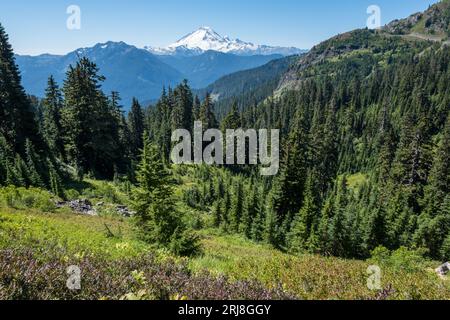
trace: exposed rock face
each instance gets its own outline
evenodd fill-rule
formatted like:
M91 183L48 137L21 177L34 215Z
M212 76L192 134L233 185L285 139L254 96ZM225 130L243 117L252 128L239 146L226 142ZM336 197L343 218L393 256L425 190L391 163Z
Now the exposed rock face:
M77 200L73 200L68 202L58 203L58 207L67 206L71 208L71 209L77 213L85 215L93 216L97 216L97 212L90 201L86 199L79 199Z
M437 274L443 276L447 274L450 270L450 262L447 262L445 263L435 270Z
M405 19L401 20L395 20L390 23L384 27L384 30L390 33L395 34L405 34L409 33L410 29L415 25L422 19L423 15L422 13L417 13Z
M58 208L67 207L71 208L74 212L79 214L91 216L97 216L98 214L96 207L104 207L106 203L102 202L97 203L95 207L93 205L89 200L85 199L78 199L74 200L65 202L57 202L56 204ZM116 205L114 208L118 215L125 217L131 217L137 214L126 206L122 205Z
M445 34L449 32L450 14L450 1L445 1L434 5L424 12L414 14L405 19L393 21L383 28L386 31L393 34L408 34L414 31L414 28L422 33L429 34Z
M121 205L117 205L116 207L117 213L121 215L122 216L127 217L131 217L135 215L136 213L133 211L129 210L129 208L125 206Z

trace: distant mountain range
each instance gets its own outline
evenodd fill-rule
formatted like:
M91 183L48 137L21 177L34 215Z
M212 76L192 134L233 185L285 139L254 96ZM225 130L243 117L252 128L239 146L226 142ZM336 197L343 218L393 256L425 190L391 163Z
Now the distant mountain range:
M102 44L98 44L91 48L80 49L63 56L47 55L33 56L16 56L16 61L22 74L23 84L28 93L43 98L49 75L53 75L58 83L62 86L66 71L71 64L75 64L79 57L87 57L97 64L100 69L100 73L106 77L103 87L104 92L118 91L121 95L123 104L127 108L132 98L146 99L157 97L161 92L163 86L173 86L180 82L185 76L179 71L163 62L155 56L146 51L124 43L109 42Z
M47 54L36 56L26 56L16 55L16 61L22 74L23 84L27 93L40 97L44 96L48 77L52 75L62 85L67 70L70 65L76 63L79 57L87 57L97 64L100 69L100 73L106 77L103 87L104 92L119 91L123 104L126 110L134 96L142 101L151 101L160 96L163 87L174 86L187 78L193 88L203 88L224 76L235 72L259 67L275 59L302 51L294 48L283 48L264 46L258 46L238 40L232 40L222 37L209 28L202 28L170 46L167 50L146 48L141 49L123 42L110 42L98 44L89 48L78 49L66 55L53 55Z

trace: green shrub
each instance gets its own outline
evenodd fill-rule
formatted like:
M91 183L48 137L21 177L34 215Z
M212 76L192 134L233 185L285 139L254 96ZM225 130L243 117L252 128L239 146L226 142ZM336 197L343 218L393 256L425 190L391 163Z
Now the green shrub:
M450 260L450 235L448 235L445 240L442 246L441 253L441 254L443 261L447 261Z
M124 204L125 200L123 196L120 195L115 186L111 183L100 181L100 182L92 180L91 187L83 190L82 196L89 199L102 199L112 203Z
M194 234L192 230L188 229L181 231L180 232L180 228L177 228L172 237L169 247L170 251L176 255L180 256L189 257L195 256L201 252L201 248L199 238L196 234Z
M65 190L65 198L70 201L71 200L75 200L80 198L80 194L77 190L73 189L67 189L69 190Z
M391 252L387 249L383 247L378 247L372 251L372 257L370 260L375 263L391 268L397 271L402 271L411 272L420 271L424 269L427 261L424 257L425 252L422 250L410 250L404 247L401 247L397 250Z
M37 188L29 188L9 186L10 187L0 188L0 194L1 202L4 206L17 209L22 209L33 208L42 210L44 212L53 212L56 208L54 200L54 196L47 191Z

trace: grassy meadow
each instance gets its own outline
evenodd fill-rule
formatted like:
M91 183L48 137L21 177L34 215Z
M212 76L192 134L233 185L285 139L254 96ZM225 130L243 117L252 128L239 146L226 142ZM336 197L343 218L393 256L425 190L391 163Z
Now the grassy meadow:
M202 246L202 253L192 258L179 258L136 239L132 218L124 218L109 210L117 203L128 203L126 193L119 187L112 183L87 180L81 189L71 191L77 196L89 198L92 203L103 202L97 216L88 216L74 213L69 207L57 208L53 195L39 189L3 188L0 192L0 265L12 268L17 264L22 272L0 272L0 298L10 298L143 299L219 299L224 298L249 299L450 299L450 279L440 278L433 271L440 263L426 260L419 253L402 249L392 252L381 249L368 261L349 260L308 254L294 256L272 248L268 245L255 243L240 236L226 235L221 230L208 227L210 218L208 212L197 211L192 209L186 217L197 230ZM68 278L65 268L71 265L81 265L82 275L82 290L72 292L65 287L64 280ZM380 290L370 290L367 285L370 275L367 271L370 265L377 265L381 268ZM192 183L185 177L180 179L181 185L176 192L180 198L185 188ZM98 278L106 277L113 284L107 288L99 284ZM352 184L365 179L362 175L350 179ZM180 200L177 206L184 206ZM49 275L43 279L41 274Z

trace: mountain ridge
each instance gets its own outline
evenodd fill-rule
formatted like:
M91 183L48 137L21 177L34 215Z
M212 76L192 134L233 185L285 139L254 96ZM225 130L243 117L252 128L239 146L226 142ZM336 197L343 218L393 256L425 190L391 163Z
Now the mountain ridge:
M224 53L229 53L246 56L247 55L272 55L277 54L285 56L300 54L307 51L293 47L286 47L262 45L258 45L250 42L246 42L239 39L232 39L227 36L222 36L210 27L204 26L188 34L169 46L162 48L156 48L149 46L144 48L156 55L185 55L189 56L194 55L199 55L211 50Z
M125 104L129 104L133 97L158 96L164 86L173 86L184 79L184 75L172 67L166 64L147 51L127 44L123 42L111 42L99 43L92 47L77 49L65 55L52 55L26 56L16 55L16 61L22 74L23 84L26 89L27 93L40 97L44 94L47 83L47 79L50 75L54 76L56 81L61 84L69 65L74 65L80 56L84 56L95 62L106 79L102 86L105 92L117 91L121 93L122 100Z
M53 75L56 81L62 85L62 81L69 66L75 64L79 57L85 56L97 64L106 79L102 86L105 92L117 91L121 93L123 104L128 108L134 96L142 101L148 101L159 97L163 87L175 86L184 79L188 79L194 88L203 88L221 77L238 71L251 69L265 64L270 61L281 57L281 55L265 55L241 56L229 53L224 53L213 51L208 51L198 55L186 56L157 56L146 50L121 42L110 42L99 43L91 47L79 48L65 55L44 54L36 56L22 55L16 55L16 62L21 72L24 86L27 92L38 97L43 97L49 76Z
M378 30L358 29L343 33L326 40L315 46L306 54L301 57L291 67L282 78L275 92L275 96L280 96L283 92L291 90L299 90L303 81L307 79L309 75L307 69L313 66L336 60L342 59L349 55L359 53L364 54L370 52L376 56L382 53L387 55L396 53L385 49L391 47L395 43L401 47L405 47L409 45L414 46L416 42L420 48L421 43L425 50L433 43L441 43L448 46L450 34L450 0L444 0L431 6L426 11L413 14L404 19L392 21ZM384 59L381 56L378 64ZM387 59L390 57L383 57Z

